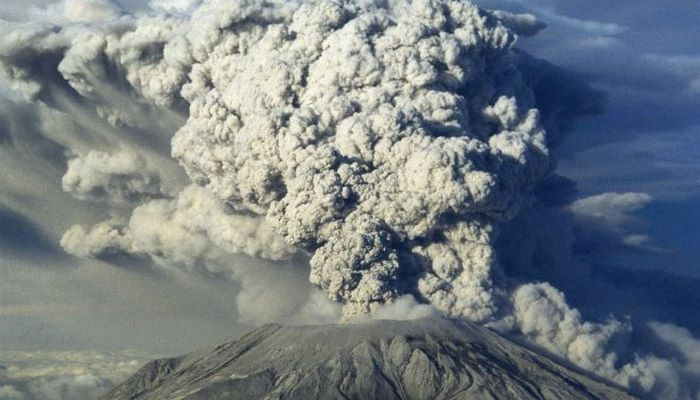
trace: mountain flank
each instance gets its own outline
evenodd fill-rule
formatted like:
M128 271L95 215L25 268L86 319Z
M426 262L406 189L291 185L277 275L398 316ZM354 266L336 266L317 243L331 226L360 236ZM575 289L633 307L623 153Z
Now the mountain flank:
M465 322L434 318L407 321L372 321L367 323L311 326L284 326L273 324L262 326L236 340L211 348L179 357L151 361L130 378L104 396L104 400L152 400L276 399L519 399L630 399L634 398L621 390L572 370L513 342L490 330Z

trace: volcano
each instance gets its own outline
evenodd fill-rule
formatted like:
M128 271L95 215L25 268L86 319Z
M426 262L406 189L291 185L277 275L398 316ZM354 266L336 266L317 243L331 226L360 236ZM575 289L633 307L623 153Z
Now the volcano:
M236 340L180 357L151 361L130 378L106 395L104 400L149 399L412 399L632 399L623 390L574 370L505 338L491 330L465 322L435 318L407 321L371 321L366 323L310 326L285 326L269 324L254 330Z

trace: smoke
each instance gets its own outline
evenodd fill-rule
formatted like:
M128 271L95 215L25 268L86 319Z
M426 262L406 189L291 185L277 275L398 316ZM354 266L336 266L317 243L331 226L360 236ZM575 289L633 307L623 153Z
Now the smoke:
M124 151L112 154L96 151L91 151L86 154L78 156L68 161L68 168L62 179L63 190L80 199L104 199L120 201L135 201L142 198L159 197L164 196L164 189L160 187L159 177L157 173L148 167L144 159L132 152Z
M659 398L697 398L700 393L700 388L698 384L700 380L700 341L692 336L688 330L674 325L656 322L652 322L648 325L657 341L656 346L665 359L656 358L654 362L655 372L661 375L665 375L663 380L664 384L653 393Z
M336 320L339 309L310 291L298 291L299 264L309 264L309 281L341 307L345 319L366 314L410 318L435 312L483 323L526 340L583 368L643 393L659 389L669 379L682 379L683 373L659 373L660 358L636 353L625 343L632 326L616 319L585 321L580 312L566 303L563 293L547 283L524 283L508 274L503 261L532 253L536 244L524 243L511 255L499 254L499 242L521 239L503 234L525 214L535 223L567 212L578 216L579 227L600 226L629 246L646 246L649 238L625 232L627 214L651 199L642 194L606 195L580 200L566 208L541 194L549 183L559 188L550 151L580 116L600 111L601 95L569 76L513 48L518 35L532 35L544 27L533 16L483 11L469 2L448 0L361 2L321 0L308 2L258 1L151 2L152 14L131 16L107 1L66 1L56 5L63 15L48 25L33 25L13 31L0 42L0 73L29 99L81 120L82 136L54 136L68 156L62 189L77 198L107 203L109 217L100 222L70 226L61 239L61 247L77 257L105 259L120 255L152 260L164 270L196 272L232 280L240 286L238 313L253 322L284 318L300 321ZM186 180L169 155L185 169ZM568 90L549 97L560 86Z
M631 330L631 326L614 319L601 323L583 321L579 311L568 306L562 293L547 283L521 285L515 292L513 296L515 323L521 335L556 355L562 357L587 370L592 371L626 387L648 391L654 386L655 377L646 360L638 359L628 363L620 363L615 342L623 339Z
M490 282L492 261L471 241L489 242L493 225L515 214L548 166L543 132L531 96L511 59L509 48L514 38L506 28L471 4L452 2L436 5L425 2L386 8L372 6L365 10L354 4L323 2L304 4L283 24L275 23L283 9L261 10L274 14L260 22L255 32L226 31L191 46L214 49L194 69L198 74L181 92L191 104L189 119L173 138L173 153L192 178L233 209L262 215L287 242L311 253L311 281L326 291L329 297L346 304L346 314L364 313L413 289L451 314L484 321L494 315L488 298L481 304L460 304L476 297L466 291L477 290L482 298L495 297ZM451 275L434 262L432 246L452 250L458 260ZM401 273L414 275L416 288L402 288ZM246 47L227 49L222 47L236 38L245 39ZM466 258L473 258L474 268L465 268ZM399 264L415 264L412 272Z
M289 258L295 254L295 249L285 243L265 222L257 217L228 213L201 187L191 186L181 191L176 200L153 200L140 205L134 209L129 220L125 222L114 219L102 222L87 230L82 225L75 225L64 235L61 244L68 252L84 257L93 257L98 258L110 252L123 252L135 254L151 255L186 266L193 265L208 258L224 258L226 253L244 254L270 260L279 260Z

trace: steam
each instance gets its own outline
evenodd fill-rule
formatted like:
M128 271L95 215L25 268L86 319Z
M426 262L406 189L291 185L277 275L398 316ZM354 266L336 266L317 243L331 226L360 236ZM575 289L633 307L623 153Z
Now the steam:
M309 281L342 306L345 319L364 314L414 316L436 312L480 322L517 336L615 382L642 391L659 390L659 359L618 350L632 327L616 319L590 323L566 303L562 293L547 283L524 283L508 277L500 265L495 243L503 226L536 202L535 189L542 186L554 168L549 152L576 117L596 110L588 98L565 110L539 111L535 83L542 86L546 72L528 55L512 50L518 34L532 35L544 27L531 16L481 10L469 2L448 0L361 2L323 0L307 2L257 1L152 2L153 15L125 16L108 1L67 0L59 5L65 17L62 25L29 26L9 34L0 45L0 72L28 97L68 114L77 113L114 136L88 129L86 142L61 141L70 154L62 188L77 198L109 203L110 217L91 226L75 225L66 231L60 243L66 251L79 257L104 259L121 254L151 259L161 266L224 276L243 285L238 311L275 318L255 300L274 284L275 265L254 266L230 261L238 254L268 260L294 260L303 252L309 256ZM571 205L572 212L605 222L614 234L625 212L649 200L644 194L584 199ZM307 321L315 306L327 321L337 310L311 294L287 310ZM169 154L185 169L190 182L178 178ZM645 242L632 234L625 243ZM170 150L161 148L173 133Z

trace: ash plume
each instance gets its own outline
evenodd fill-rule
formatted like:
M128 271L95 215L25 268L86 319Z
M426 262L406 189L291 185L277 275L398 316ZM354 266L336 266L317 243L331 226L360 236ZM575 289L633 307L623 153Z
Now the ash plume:
M261 215L289 243L311 253L311 281L346 306L347 314L366 312L411 290L451 315L486 321L494 316L498 292L491 280L497 267L488 250L495 224L514 215L548 167L544 132L532 103L532 96L514 64L510 47L515 37L497 21L470 4L456 2L399 4L393 7L361 7L353 3L321 2L304 4L292 14L280 15L282 8L255 10L256 27L251 31L245 27L251 11L243 8L227 18L225 25L242 23L241 31L218 31L190 44L198 61L193 68L192 81L183 87L182 94L190 104L190 117L173 139L173 156L179 160L193 181L204 185L211 193L233 209ZM200 7L192 19L225 15L211 11L217 2ZM401 275L410 275L416 285L405 289ZM435 259L451 252L451 259Z
M84 127L86 139L58 140L70 153L62 188L78 198L106 201L112 207L109 218L92 226L76 225L66 231L60 243L68 253L93 259L121 253L153 258L156 263L223 275L264 292L271 273L256 274L228 262L234 253L270 260L288 260L303 252L309 256L309 280L331 300L342 304L345 319L368 313L380 314L411 297L449 316L479 322L516 336L620 384L643 392L661 390L655 360L618 347L632 328L625 321L588 322L566 302L563 293L547 283L524 283L509 276L500 263L497 247L503 225L538 204L536 190L547 183L556 165L549 154L577 118L600 110L600 94L513 48L518 35L532 35L544 27L533 16L484 11L469 2L452 0L362 1L321 0L308 2L211 0L200 3L185 1L171 7L160 1L152 2L153 14L135 16L122 13L106 1L66 0L60 8L71 15L59 24L33 25L16 30L0 43L0 72L30 99L69 115L77 114L94 123ZM570 89L571 97L537 98L560 84ZM178 175L176 162L185 169L188 179ZM585 211L590 201L573 205Z

